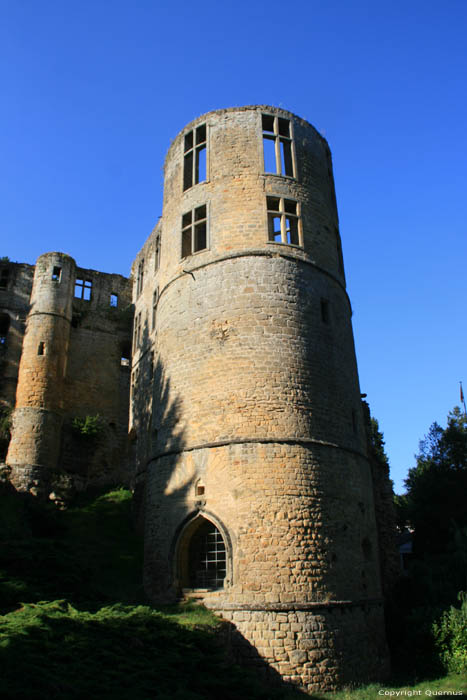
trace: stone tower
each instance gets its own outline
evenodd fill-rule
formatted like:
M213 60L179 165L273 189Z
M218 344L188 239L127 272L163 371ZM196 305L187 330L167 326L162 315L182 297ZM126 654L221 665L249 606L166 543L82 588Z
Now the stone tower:
M6 461L12 468L11 481L20 490L47 490L48 476L56 468L60 446L65 373L71 323L73 291L75 279L75 261L70 257L62 253L53 252L42 255L38 258L35 270L28 317L19 371L12 436Z
M309 123L283 110L264 105L213 111L190 123L173 142L166 158L163 216L133 265L135 314L131 420L140 491L145 490L145 586L154 599L166 600L184 593L196 596L235 625L235 649L311 690L383 675L387 665L372 484L368 461L351 322L351 306L346 291L330 152L326 142Z

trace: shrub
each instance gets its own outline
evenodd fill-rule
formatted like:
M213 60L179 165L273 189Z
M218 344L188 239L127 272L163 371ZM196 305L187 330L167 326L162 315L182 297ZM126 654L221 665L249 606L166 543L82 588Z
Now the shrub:
M72 429L75 435L88 439L94 439L104 431L104 425L102 419L98 413L96 416L88 415L83 418L75 417L72 421Z
M439 622L433 624L433 632L437 647L439 651L442 663L448 671L459 673L467 672L467 593L462 591L458 595L458 600L461 601L461 608L456 608L451 606L449 610L445 611L441 617Z

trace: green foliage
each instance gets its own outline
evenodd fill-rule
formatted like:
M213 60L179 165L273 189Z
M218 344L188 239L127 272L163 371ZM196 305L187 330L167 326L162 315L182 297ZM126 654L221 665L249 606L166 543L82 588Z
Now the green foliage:
M72 421L72 429L75 435L88 440L96 439L104 430L104 423L100 415L88 415L83 418L75 417Z
M0 485L0 599L3 613L0 617L1 697L33 700L97 698L117 700L145 700L156 697L160 700L237 700L275 700L304 697L298 690L266 690L256 676L226 662L223 639L227 636L227 625L209 611L193 602L157 608L146 603L142 589L142 542L132 528L132 495L127 489L119 489L96 496L82 496L69 510L61 511Z
M385 444L383 434L379 429L379 423L374 417L370 417L369 447L372 454L371 456L389 471L389 463L384 447Z
M461 601L461 607L457 608L452 605L449 610L445 611L438 622L433 624L433 633L441 658L446 670L457 673L462 673L467 672L467 593L461 591L458 595L458 600Z
M0 263L6 263L10 262L10 258L7 256L1 256L0 259Z
M448 416L447 428L443 429L436 422L432 425L427 436L421 443L416 466L410 469L406 480L407 494L405 504L405 516L408 522L415 530L414 547L417 554L431 553L436 554L447 552L452 544L456 528L467 527L467 510L465 506L465 495L467 491L467 428L466 419L457 406Z

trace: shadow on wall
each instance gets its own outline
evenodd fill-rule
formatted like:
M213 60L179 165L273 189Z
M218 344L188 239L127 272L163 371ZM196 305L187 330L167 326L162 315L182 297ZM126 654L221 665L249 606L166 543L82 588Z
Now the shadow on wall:
M158 459L158 479L157 488L160 493L164 493L177 463L177 455L183 452L185 445L185 432L180 423L182 399L178 396L173 396L170 379L166 377L163 364L159 358L155 358L149 337L149 329L147 321L140 329L136 316L134 332L136 344L141 350L137 365L133 363L130 394L132 406L132 423L130 431L134 465L134 501L137 530L142 533L144 529L144 515L148 484L148 465ZM170 498L182 499L190 487L189 483L172 492Z
M182 420L182 397L174 393L161 359L154 356L153 346L149 341L149 330L146 322L139 330L139 340L135 344L142 349L137 363L133 364L131 393L133 405L132 437L136 474L134 489L134 498L138 529L146 531L145 544L145 579L147 592L153 600L168 601L174 597L174 592L181 594L179 563L173 561L176 555L173 546L177 531L182 537L183 524L196 516L196 506L194 500L192 513L187 503L190 492L194 494L197 476L178 469L180 457L186 447L186 435ZM222 625L221 644L226 650L230 661L253 670L269 686L282 693L285 687L290 688L286 697L304 697L303 693L285 684L280 674L263 659L256 648L242 635L232 622L225 620ZM144 523L144 508L148 520ZM198 530L193 527L193 535Z

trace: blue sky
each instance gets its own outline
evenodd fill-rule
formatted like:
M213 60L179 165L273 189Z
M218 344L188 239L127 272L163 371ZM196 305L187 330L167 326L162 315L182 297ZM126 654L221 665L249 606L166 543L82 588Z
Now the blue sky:
M162 212L162 165L170 142L188 121L211 109L248 104L281 105L311 122L327 138L332 149L348 288L354 311L353 321L361 385L384 434L396 491L400 492L420 441L434 419L444 425L447 414L459 400L459 381L464 377L467 337L466 323L465 229L467 149L467 4L463 1L337 1L297 0L293 3L257 0L178 2L99 0L0 0L0 73L2 88L0 119L0 254L30 264L43 252L59 249L72 255L80 266L128 275L133 258Z

